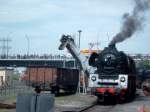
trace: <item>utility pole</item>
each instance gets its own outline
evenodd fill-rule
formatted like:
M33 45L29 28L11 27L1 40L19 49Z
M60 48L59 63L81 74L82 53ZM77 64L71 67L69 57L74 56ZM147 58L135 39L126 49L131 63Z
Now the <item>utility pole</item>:
M80 69L79 70L79 82L78 86L79 84L78 89L78 90L80 94L82 89L82 93L86 93L86 89L85 80L85 76L84 72ZM80 49L80 44L81 34L82 30L78 30L79 36L79 51ZM82 84L81 82L82 80Z
M28 36L26 34L25 36L27 40L27 47L28 45L27 50L27 56L29 56L30 51L29 53L30 49L30 41Z
M7 52L6 56L7 60L9 56L9 50L12 48L9 46L9 42L13 41L11 39L7 37L6 42L6 46L7 46L6 50Z
M81 87L82 89L81 82L81 77L82 73L81 75L81 69L79 67L79 77L78 88L78 92L81 93ZM78 46L80 51L80 44L81 32L83 31L79 30L78 29L79 36L79 40L78 41L79 45ZM82 92L83 92L83 91L82 90Z
M79 50L80 48L80 42L81 34L82 30L78 30L79 36Z
M8 35L7 38L1 38L0 41L2 44L2 46L0 46L1 50L2 48L2 53L1 54L2 58L8 58L9 54L9 50L12 48L9 46L9 42L13 41L9 38L8 39Z

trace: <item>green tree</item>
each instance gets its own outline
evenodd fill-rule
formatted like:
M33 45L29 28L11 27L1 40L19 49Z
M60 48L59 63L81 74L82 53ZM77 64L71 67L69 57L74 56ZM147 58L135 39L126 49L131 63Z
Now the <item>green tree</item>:
M19 80L20 74L18 73L14 73L12 76L12 80Z
M142 60L139 62L137 62L136 66L137 64L137 68L150 68L150 60Z

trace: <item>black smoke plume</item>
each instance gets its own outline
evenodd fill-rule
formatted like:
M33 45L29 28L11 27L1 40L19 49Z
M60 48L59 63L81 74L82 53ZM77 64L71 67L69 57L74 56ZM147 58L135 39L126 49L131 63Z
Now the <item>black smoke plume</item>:
M117 35L113 37L112 42L111 40L110 45L116 44L116 43L124 41L126 39L131 37L137 30L141 30L142 28L142 24L145 19L144 16L144 12L150 8L150 0L134 0L135 2L135 6L131 14L131 16L129 13L125 13L123 16L123 24L121 28L121 30Z

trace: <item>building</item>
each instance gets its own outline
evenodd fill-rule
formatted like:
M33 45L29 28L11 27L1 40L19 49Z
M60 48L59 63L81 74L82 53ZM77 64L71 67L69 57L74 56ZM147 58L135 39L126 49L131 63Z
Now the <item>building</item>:
M0 86L10 86L12 83L12 79L13 71L15 70L11 69L5 68L0 68Z

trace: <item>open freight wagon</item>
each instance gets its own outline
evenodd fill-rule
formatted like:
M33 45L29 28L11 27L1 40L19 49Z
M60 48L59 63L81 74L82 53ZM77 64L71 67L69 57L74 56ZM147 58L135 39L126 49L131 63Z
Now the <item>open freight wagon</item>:
M33 87L38 86L40 86L45 92L45 90L49 90L53 93L58 94L61 92L68 92L75 93L77 89L79 78L79 70L77 69L58 68L52 68L46 67L48 68L38 67L29 67L31 68L27 68L23 76L22 75L22 80L26 82L26 84Z

